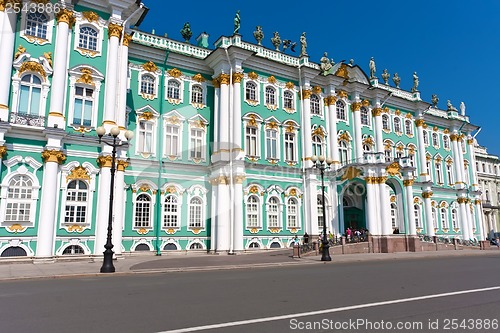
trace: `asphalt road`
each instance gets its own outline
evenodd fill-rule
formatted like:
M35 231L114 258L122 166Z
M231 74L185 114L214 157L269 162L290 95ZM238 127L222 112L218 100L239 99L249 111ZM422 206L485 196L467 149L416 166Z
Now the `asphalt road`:
M500 332L500 256L492 254L483 256L347 263L336 263L251 269L95 277L90 278L52 279L0 282L0 332L94 332L191 332L195 326L202 332L416 332L450 332L455 327L464 332ZM468 290L468 293L438 295ZM398 329L397 324L407 325L408 329ZM246 320L259 320L263 322L240 322ZM215 325L206 330L199 326ZM485 329L487 322L489 318L489 329Z

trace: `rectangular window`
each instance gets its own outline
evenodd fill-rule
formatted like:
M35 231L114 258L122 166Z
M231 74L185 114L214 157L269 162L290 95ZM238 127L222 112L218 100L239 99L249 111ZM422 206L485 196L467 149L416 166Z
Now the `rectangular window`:
M286 133L285 136L285 160L288 161L296 161L295 150L295 134L293 133Z
M257 153L258 152L257 147L257 128L253 127L246 127L246 145L247 155L250 156L258 156Z
M179 156L179 127L171 125L167 125L166 128L165 154L168 156Z
M93 99L93 89L86 88L82 87L75 87L74 111L73 114L73 124L83 126L91 126L92 119Z
M191 129L191 152L190 154L191 158L201 159L202 157L203 143L203 136L204 132L202 130L198 129Z
M277 138L278 134L277 131L273 130L266 130L266 148L267 154L266 158L269 159L276 159L278 158L277 153Z
M138 151L144 153L150 153L152 152L153 130L153 125L151 122L141 121L139 123L138 147Z

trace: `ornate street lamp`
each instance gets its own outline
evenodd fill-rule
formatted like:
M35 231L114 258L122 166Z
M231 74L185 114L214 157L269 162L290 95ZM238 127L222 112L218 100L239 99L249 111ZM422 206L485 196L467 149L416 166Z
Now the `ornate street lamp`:
M129 145L127 141L123 143L120 141L116 142L121 130L117 127L111 128L109 134L112 138L112 142L108 142L107 140L101 140L106 133L105 127L100 126L95 130L99 138L99 143L104 143L107 145L112 147L112 156L110 174L111 174L110 187L109 206L108 217L107 240L105 247L103 262L103 264L100 270L101 273L111 273L115 272L115 268L113 264L113 256L114 252L112 250L113 246L112 241L112 229L113 209L114 187L115 166L116 148ZM125 133L125 138L128 140L132 139L134 133L128 129Z
M327 237L326 228L326 221L325 198L324 179L324 175L325 171L330 169L330 165L334 162L330 159L326 159L323 155L318 156L314 155L310 157L315 167L320 171L321 178L322 200L323 222L323 226L322 249L322 254L321 261L332 261L329 252L329 242Z

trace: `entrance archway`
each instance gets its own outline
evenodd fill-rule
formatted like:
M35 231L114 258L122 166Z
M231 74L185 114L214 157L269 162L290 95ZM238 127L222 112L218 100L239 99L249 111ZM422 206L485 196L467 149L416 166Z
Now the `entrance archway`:
M366 193L366 189L364 185L360 183L351 183L345 187L345 189L342 194L342 202L344 229L350 228L360 230L366 228L365 205Z

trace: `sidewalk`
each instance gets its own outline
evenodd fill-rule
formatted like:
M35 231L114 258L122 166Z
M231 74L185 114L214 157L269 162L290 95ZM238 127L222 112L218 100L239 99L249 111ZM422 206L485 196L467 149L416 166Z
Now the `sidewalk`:
M155 256L151 254L127 255L113 262L117 272L110 274L99 273L102 262L102 258L90 258L73 261L58 261L51 263L14 262L0 262L0 280L15 280L41 278L54 278L96 276L112 276L128 274L160 273L175 272L267 267L294 265L327 264L332 264L384 260L412 260L416 259L464 256L496 256L500 258L500 251L478 251L472 250L387 253L332 255L332 262L321 263L321 255L310 254L299 258L292 258L292 249L268 250L267 251L251 252L235 255L220 254L216 255L200 253L188 254L171 254L160 256Z

